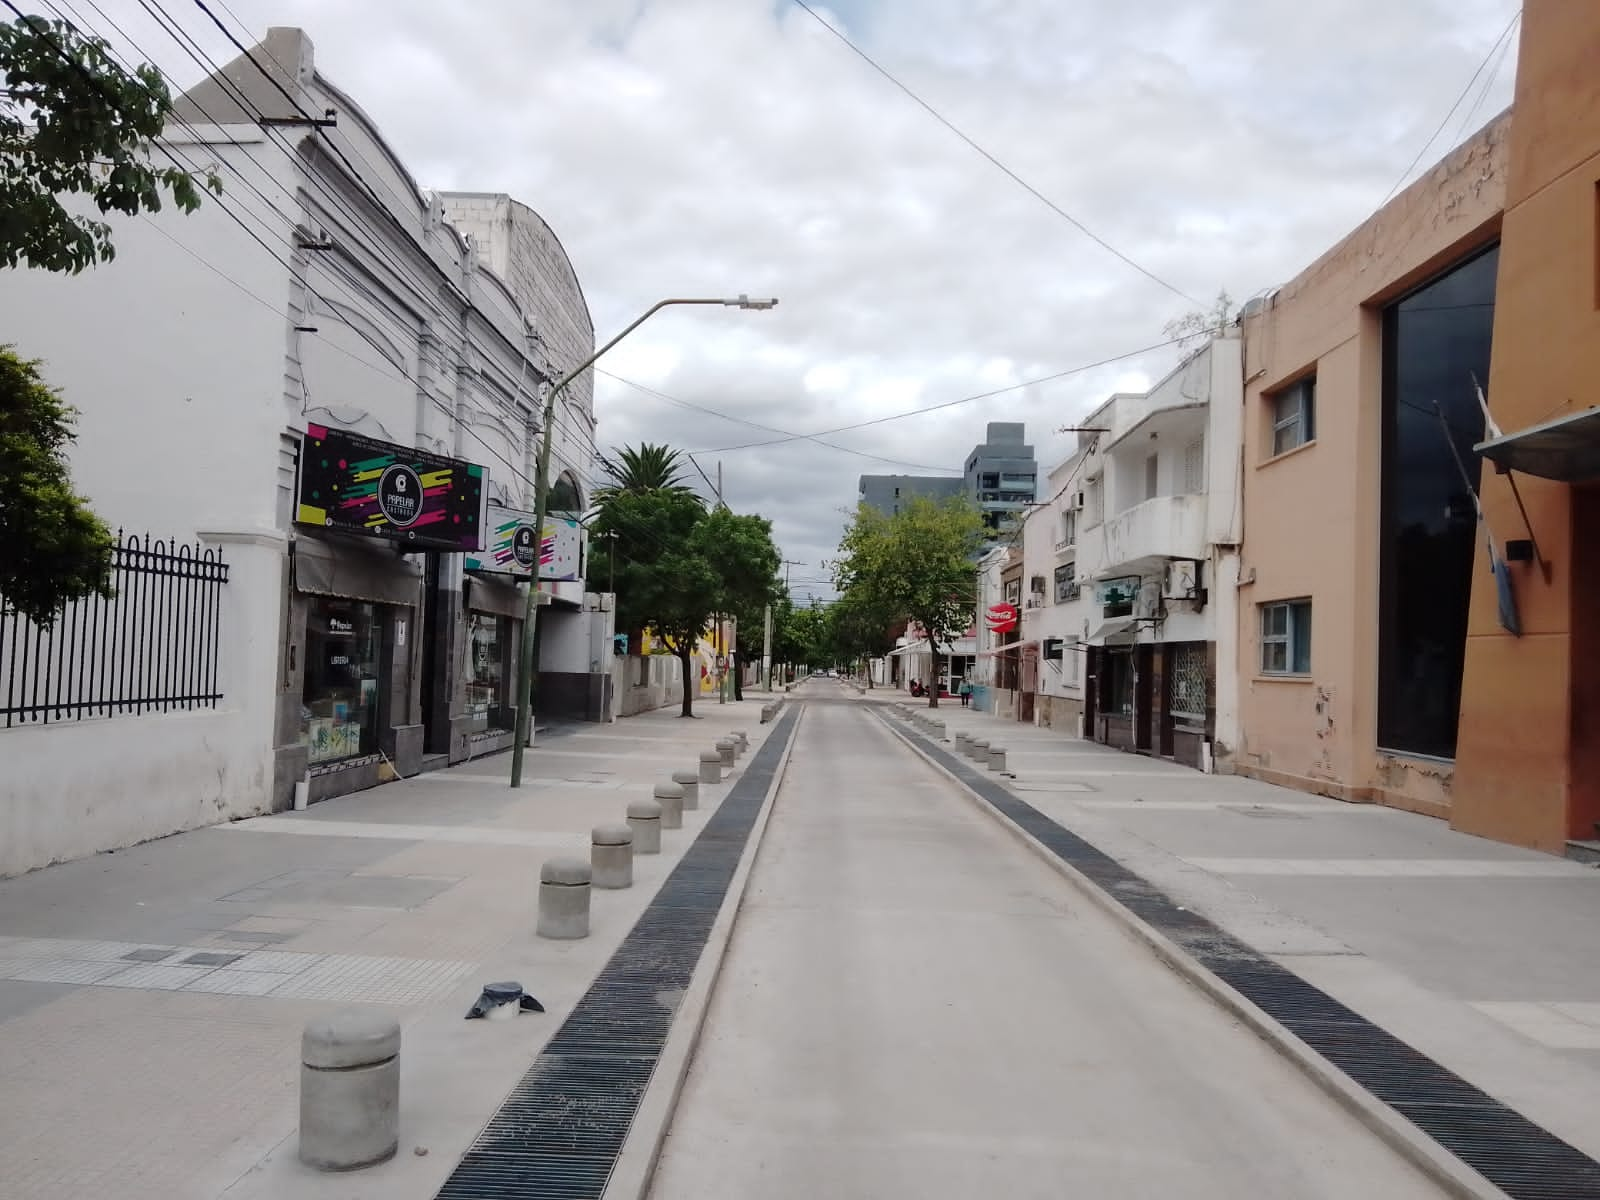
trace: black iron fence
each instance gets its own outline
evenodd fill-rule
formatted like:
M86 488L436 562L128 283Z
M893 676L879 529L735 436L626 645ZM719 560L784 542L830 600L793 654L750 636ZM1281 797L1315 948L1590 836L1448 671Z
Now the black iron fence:
M205 549L119 532L113 555L111 582L116 594L110 599L94 596L65 605L49 629L37 625L0 600L0 719L2 727L215 706L221 695L218 684L221 599L229 571L219 549Z

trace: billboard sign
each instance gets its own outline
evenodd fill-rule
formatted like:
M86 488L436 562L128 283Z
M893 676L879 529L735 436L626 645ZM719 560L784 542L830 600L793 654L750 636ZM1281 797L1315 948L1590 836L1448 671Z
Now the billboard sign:
M545 582L567 582L581 579L583 530L578 520L558 515L546 515L542 538L535 538L534 513L489 504L486 512L484 545L481 552L469 554L465 561L465 569L510 574L526 578L531 576L537 545L540 558L539 580Z
M1018 624L1018 610L1014 603L1007 602L990 606L985 613L985 623L990 632L996 634L1008 633L1016 629Z
M483 466L343 430L308 424L301 446L297 486L296 523L336 532L387 538L418 550L475 551L482 545L487 473Z

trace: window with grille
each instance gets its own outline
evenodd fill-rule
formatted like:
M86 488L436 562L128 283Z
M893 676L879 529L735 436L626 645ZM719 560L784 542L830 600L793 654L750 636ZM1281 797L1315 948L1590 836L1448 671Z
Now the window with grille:
M1206 648L1204 642L1176 645L1171 661L1169 709L1173 716L1204 722L1206 715Z
M1079 588L1075 573L1075 563L1065 563L1054 570L1054 602L1058 604L1074 601L1079 598Z

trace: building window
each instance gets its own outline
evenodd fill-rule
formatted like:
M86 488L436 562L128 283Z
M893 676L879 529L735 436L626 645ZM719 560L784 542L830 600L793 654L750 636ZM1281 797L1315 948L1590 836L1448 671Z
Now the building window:
M315 765L375 753L378 745L377 707L380 672L381 621L375 605L334 597L318 596L311 599L308 612L302 714L310 764Z
M1066 682L1073 685L1079 684L1081 677L1081 666L1082 650L1079 637L1069 637L1064 640L1062 652L1063 656L1063 668Z
M1144 499L1154 499L1159 493L1159 455L1151 454L1145 459L1145 482Z
M509 621L506 617L474 612L468 613L466 671L467 715L484 722L489 727L509 727L505 663L509 645Z
M1473 445L1483 439L1484 423L1472 379L1489 380L1498 252L1491 248L1385 309L1383 316L1383 365L1381 491L1378 548L1379 587L1376 739L1382 749L1451 760L1455 754L1472 573L1478 537L1473 496L1478 470Z
M1079 587L1075 577L1076 563L1067 563L1056 567L1054 574L1054 600L1056 604L1066 603L1077 600L1079 596Z
M1272 413L1272 455L1276 456L1315 440L1315 376L1308 376L1271 397Z
M1260 605L1261 637L1261 672L1266 675L1305 675L1310 673L1311 605L1309 599Z
M1205 722L1207 706L1207 648L1205 643L1184 643L1174 645L1169 670L1170 685L1169 710L1173 716L1201 723Z
M1063 546L1075 546L1077 538L1076 536L1078 516L1077 510L1066 510L1062 516Z
M1204 442L1198 439L1186 445L1183 454L1183 492L1191 495L1203 493L1205 485L1204 472Z
M1085 490L1084 511L1084 526L1092 527L1100 523L1103 518L1103 483L1101 479L1097 478L1090 482Z
M1014 606L1021 604L1021 580L1019 578L1004 582L1003 586L1004 602Z

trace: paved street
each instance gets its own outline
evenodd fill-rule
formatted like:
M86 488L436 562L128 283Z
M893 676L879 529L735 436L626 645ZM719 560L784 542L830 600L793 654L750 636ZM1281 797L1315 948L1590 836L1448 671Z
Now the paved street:
M708 1197L1061 1196L1430 1196L1438 1193L1312 1084L1132 941L854 704L844 699L812 703L757 861L710 1017L652 1193L659 1200Z
M659 859L640 858L635 889L596 896L592 938L559 944L531 937L537 864L554 853L583 852L587 833L730 727L767 739L755 699L683 722L667 712L540 737L524 793L510 793L499 757L276 816L190 833L0 882L0 1195L55 1200L95 1190L121 1198L429 1200L601 970L732 785L714 785ZM804 710L724 959L713 948L695 973L697 990L720 968L650 1193L657 1197L972 1195L1433 1196L1438 1190L1257 1035L1152 955L875 716L891 697L816 679L797 691ZM1600 972L1560 934L1600 913L1600 872L1453 833L1437 821L1187 770L945 705L943 719L1008 745L1011 791L1221 927L1591 1156L1600 1149L1586 1116L1600 1104ZM400 1156L357 1175L316 1175L295 1162L298 1033L305 1020L348 1002L389 1007L406 1029ZM461 1020L482 982L520 979L550 1008L506 1026ZM639 1153L656 1129L641 1121L626 1150ZM671 1036L688 1036L701 1010L678 1016Z

